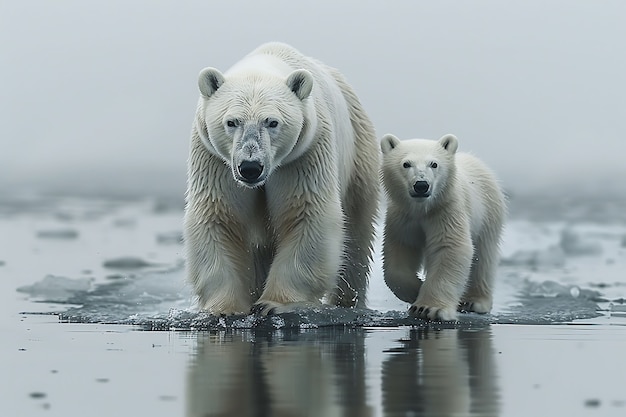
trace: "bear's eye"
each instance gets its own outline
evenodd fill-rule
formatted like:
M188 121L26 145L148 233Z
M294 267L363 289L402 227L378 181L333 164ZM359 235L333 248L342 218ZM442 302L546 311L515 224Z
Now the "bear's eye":
M411 167L411 163L409 162L404 162L403 165L404 168L409 168Z
M437 168L438 166L439 165L435 162L433 162L430 164L431 168Z
M278 121L274 120L273 120L269 122L268 126L271 128L276 128L278 125Z

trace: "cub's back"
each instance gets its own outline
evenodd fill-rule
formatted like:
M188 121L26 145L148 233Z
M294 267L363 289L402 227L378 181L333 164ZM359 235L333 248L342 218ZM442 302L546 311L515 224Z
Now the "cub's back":
M492 170L483 162L479 158L467 153L457 153L456 158L457 174L460 182L466 191L465 199L469 206L468 209L472 214L472 223L471 228L473 234L479 233L482 228L489 223L501 224L505 211L505 205L504 196L501 190L498 179Z

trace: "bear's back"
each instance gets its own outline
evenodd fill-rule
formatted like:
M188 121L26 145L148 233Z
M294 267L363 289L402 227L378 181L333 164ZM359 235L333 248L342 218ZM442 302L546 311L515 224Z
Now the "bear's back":
M292 70L305 69L313 75L315 82L312 94L314 100L317 115L322 121L324 126L332 126L331 130L334 136L337 155L337 164L341 187L344 188L354 169L354 160L356 156L355 143L352 139L355 134L352 124L348 121L364 118L364 113L353 114L355 103L349 105L345 94L352 95L353 91L343 91L350 88L339 71L316 59L304 55L296 49L284 43L278 42L269 42L260 46L249 54L242 62L247 61L253 64L256 60L269 64L274 63L285 71L282 75L286 77ZM372 132L372 144L374 144L375 139ZM360 107L360 103L356 103ZM372 145L372 149L376 146Z

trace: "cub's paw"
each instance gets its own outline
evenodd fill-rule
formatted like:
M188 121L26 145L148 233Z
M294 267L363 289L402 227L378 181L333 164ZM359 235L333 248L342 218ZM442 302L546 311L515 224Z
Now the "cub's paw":
M409 308L408 313L409 315L415 317L439 321L456 321L457 315L456 309L448 306L444 307L440 306L430 306L414 304Z
M485 314L490 312L492 308L492 300L489 298L476 298L474 299L470 299L462 300L458 307L458 311L465 312L475 312L481 314Z

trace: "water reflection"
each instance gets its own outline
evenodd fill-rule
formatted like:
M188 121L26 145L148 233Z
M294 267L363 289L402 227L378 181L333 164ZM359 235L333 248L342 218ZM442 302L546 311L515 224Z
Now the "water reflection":
M374 415L367 403L364 344L364 329L346 330L328 329L302 332L298 330L266 332L252 331L215 331L199 334L197 351L188 375L187 400L187 417L230 416L367 416Z
M465 416L469 415L484 416L497 416L499 412L499 399L493 347L490 327L476 330L462 329L437 329L427 328L411 329L408 333L408 338L399 340L399 346L386 350L387 356L383 361L382 370L383 411L385 416Z
M212 331L198 334L197 348L189 368L187 386L187 417L227 416L440 416L465 415L497 416L499 412L499 398L490 327L478 329L399 328L389 330L341 329L290 330L280 331L238 330ZM396 333L400 339L390 343L390 335Z

